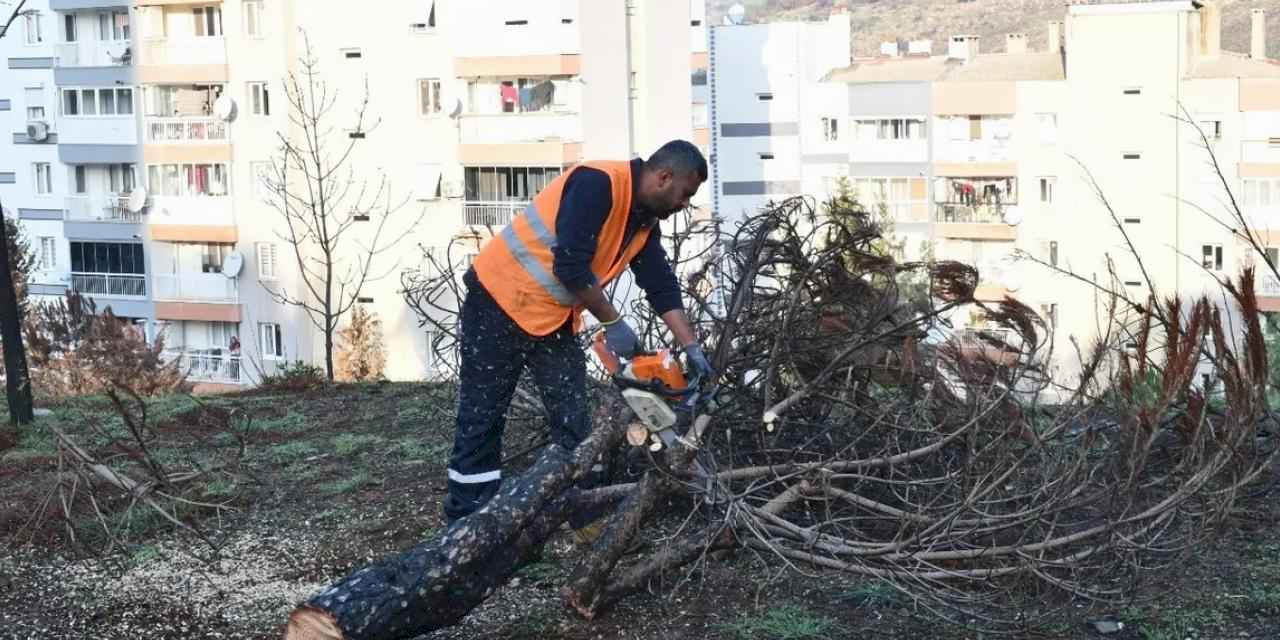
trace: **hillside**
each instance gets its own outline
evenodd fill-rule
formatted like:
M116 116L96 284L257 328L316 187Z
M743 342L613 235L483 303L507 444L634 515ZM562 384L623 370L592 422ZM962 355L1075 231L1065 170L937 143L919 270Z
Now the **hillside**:
M707 0L709 24L720 24L729 7L740 1L747 9L747 22L807 21L825 19L833 7L847 6L851 12L854 54L860 56L876 54L881 42L903 39L933 39L936 52L943 46L947 37L954 34L975 34L981 36L983 53L1004 51L1005 34L1012 32L1026 33L1031 50L1045 50L1048 22L1063 19L1066 8L1061 0ZM1221 4L1223 12L1222 43L1224 50L1247 53L1249 48L1251 8L1262 8L1268 11L1267 37L1269 57L1280 58L1280 0L1224 0Z

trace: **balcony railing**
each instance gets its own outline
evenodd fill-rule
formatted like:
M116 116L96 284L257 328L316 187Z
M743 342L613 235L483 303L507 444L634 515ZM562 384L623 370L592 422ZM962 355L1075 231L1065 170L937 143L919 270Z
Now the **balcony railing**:
M469 226L485 226L500 227L509 224L512 218L526 208L530 204L526 201L477 201L464 203L464 223Z
M1280 280L1273 275L1267 274L1261 275L1256 279L1255 290L1256 295L1271 297L1280 297Z
M172 117L168 118L148 117L146 121L147 140L151 142L225 142L228 138L228 128L226 122L213 117Z
M227 60L225 44L223 37L189 37L170 39L144 39L139 42L140 64L145 65L217 65L226 64Z
M65 210L65 220L72 221L130 223L140 223L143 218L142 212L133 212L128 209L128 195L107 194L105 195L72 196L66 197Z
M995 224L1006 224L1004 216L1009 209L1009 205L973 205L951 204L938 204L938 223L972 223Z
M461 117L461 143L466 144L499 144L532 142L556 139L568 142L582 140L581 118L577 113L547 112L478 114L466 114Z
M1241 162L1250 163L1273 163L1280 162L1280 139L1263 139L1259 140L1246 140L1241 142Z
M93 67L130 65L132 56L132 50L129 41L93 41L66 42L56 46L59 67Z
M154 285L153 298L157 300L221 303L238 303L238 281L219 273L184 273L182 274L154 274L152 278Z
M79 273L73 272L71 276L71 288L78 293L93 296L137 297L146 297L146 276L142 274Z
M241 384L241 355L232 355L221 349L197 351L166 351L163 357L169 362L178 361L181 369L187 373L188 380L200 382L208 382L228 384Z

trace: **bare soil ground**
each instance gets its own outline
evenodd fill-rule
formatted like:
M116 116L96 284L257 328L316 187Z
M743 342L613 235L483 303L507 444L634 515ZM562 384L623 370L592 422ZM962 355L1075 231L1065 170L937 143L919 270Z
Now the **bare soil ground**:
M346 385L303 393L261 391L209 399L165 398L152 407L158 455L179 463L212 447L239 446L238 433L246 446L240 466L201 487L204 499L225 502L229 509L202 514L201 527L221 545L220 560L210 565L192 556L199 544L143 510L112 512L111 524L123 543L107 555L85 553L106 546L93 521L77 521L73 543L52 490L59 471L51 424L82 437L97 457L112 455L87 435L85 423L115 420L105 400L91 398L63 405L18 436L0 429L0 606L0 638L184 638L275 638L290 607L327 583L385 553L401 549L439 532L446 463L452 437L453 396L448 388L421 384ZM578 554L567 531L550 542L540 562L530 565L462 624L429 636L449 639L740 638L980 638L962 625L937 620L897 591L876 582L787 566L745 551L714 559L693 573L676 575L591 623L575 618L561 606L557 590ZM1069 603L1058 617L1038 624L1023 636L1067 639L1100 637L1145 640L1280 638L1280 505L1263 491L1278 482L1273 471L1229 519L1216 546L1195 550L1191 560L1152 574L1146 601L1095 604ZM538 441L539 425L516 423L508 427L507 451L519 451ZM1120 632L1102 637L1088 623L1107 614L1125 623Z

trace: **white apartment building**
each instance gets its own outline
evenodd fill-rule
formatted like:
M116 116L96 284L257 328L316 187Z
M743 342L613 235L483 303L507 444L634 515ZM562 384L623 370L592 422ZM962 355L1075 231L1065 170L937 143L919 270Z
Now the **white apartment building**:
M1205 210L1223 219L1228 195L1207 165L1208 155L1195 128L1204 128L1231 190L1267 243L1279 248L1280 188L1280 64L1265 58L1264 14L1252 11L1253 43L1249 54L1221 51L1219 7L1187 1L1069 5L1063 22L1050 24L1048 43L1033 47L1021 34L1009 34L1006 53L983 54L977 37L954 35L937 54L929 42L911 42L906 51L886 44L880 56L802 71L793 59L767 55L768 43L807 28L811 50L829 25L789 24L714 27L710 37L715 107L713 111L717 215L730 219L764 200L798 192L825 196L833 176L847 176L865 204L886 207L910 258L925 247L938 257L977 265L983 277L977 297L994 302L1009 294L1041 312L1053 331L1054 374L1068 385L1079 364L1071 339L1087 345L1106 320L1091 286L1012 257L1019 250L1107 285L1107 258L1115 259L1121 288L1140 300L1151 293L1112 216L1095 191L1092 176L1134 244L1160 296L1223 298L1214 278L1231 275L1256 256ZM1280 284L1267 277L1258 286L1264 311L1280 310ZM966 311L953 319L971 331L984 331L984 318ZM729 61L762 60L746 84ZM809 110L795 114L759 106L764 98L771 105L798 102ZM814 152L805 131L824 133L822 153ZM721 114L751 104L757 113Z
M297 263L281 216L269 205L261 178L278 155L281 133L296 140L284 88L309 43L321 76L335 100L328 141L335 147L359 137L350 166L373 187L385 176L391 202L405 202L385 231L399 240L395 250L379 256L360 302L382 319L391 379L419 379L436 373L426 334L400 294L399 272L419 265L422 248L442 248L457 240L474 252L545 184L577 161L645 156L673 137L709 143L707 124L695 93L707 64L703 5L698 0L453 0L381 2L377 12L351 11L349 5L295 0L37 0L0 47L6 62L0 82L0 119L14 134L0 158L0 193L7 215L15 215L41 254L32 289L36 295L57 296L70 287L144 326L192 369L192 379L214 389L249 384L287 359L323 363L322 336L302 310L275 303L268 290L301 291ZM349 131L353 111L367 84L369 100L365 131ZM240 360L229 354L233 335L242 344Z

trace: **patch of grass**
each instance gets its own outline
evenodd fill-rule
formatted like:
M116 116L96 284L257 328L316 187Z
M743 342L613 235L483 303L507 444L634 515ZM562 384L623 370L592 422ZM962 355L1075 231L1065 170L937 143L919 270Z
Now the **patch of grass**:
M317 447L308 441L294 441L275 445L269 448L268 453L269 457L273 460L280 463L286 463L296 461L316 454L318 451Z
M559 571L559 567L554 563L543 560L530 563L520 568L517 575L534 582L543 582L556 576Z
M133 552L131 557L132 561L135 566L143 566L160 556L158 549L150 545L141 545Z
M221 478L207 483L204 487L204 493L207 496L220 497L227 497L233 495L238 485L235 481L225 478Z
M390 452L404 460L422 460L441 463L446 461L452 447L452 442L443 442L427 443L424 438L412 437L397 441Z
M743 640L767 639L772 640L807 640L827 637L827 632L835 627L835 620L815 614L801 607L789 604L770 609L761 614L744 615L734 622L721 625L722 629Z
M555 637L555 631L553 627L556 621L554 612L545 608L536 608L529 611L518 620L505 629L506 633L500 633L499 636L515 640L542 640L549 637Z
M900 603L903 595L891 585L877 581L860 584L840 592L835 596L838 600L851 602L859 606L878 607L894 606Z
M343 434L333 438L332 443L333 450L336 455L343 456L348 456L358 451L373 447L386 441L382 436L367 434Z
M42 425L39 420L32 424L18 429L19 439L17 446L0 454L0 461L9 464L16 464L40 458L56 456L57 446L56 438L51 430Z
M249 424L248 430L255 432L289 434L297 434L308 430L311 426L305 415L289 409L284 416L273 418L254 418Z
M322 493L333 495L345 493L355 490L367 485L376 484L381 484L382 480L374 480L367 472L359 472L349 477L320 485L318 488Z

